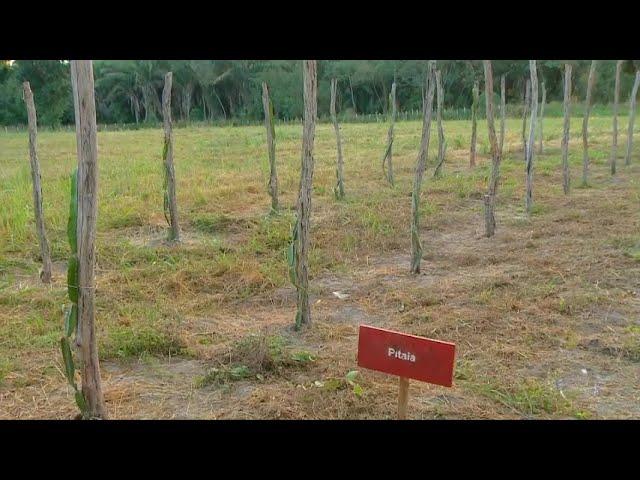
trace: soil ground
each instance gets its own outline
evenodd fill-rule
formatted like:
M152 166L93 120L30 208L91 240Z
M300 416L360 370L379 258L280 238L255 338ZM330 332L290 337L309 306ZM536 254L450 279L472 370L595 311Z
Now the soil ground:
M295 291L287 280L285 253L298 175L300 128L286 127L277 130L284 212L269 218L263 133L260 128L177 129L176 161L185 241L180 246L167 245L154 168L160 169L161 132L152 131L100 133L102 206L99 228L97 295L102 377L109 418L380 419L395 418L398 378L357 368L358 325L367 324L457 343L457 362L453 388L410 382L409 418L640 418L640 240L638 212L640 165L637 146L630 167L620 158L617 176L609 174L610 118L592 118L590 181L586 189L579 186L582 152L578 136L580 120L575 118L571 160L573 183L570 195L562 194L559 137L561 119L545 119L545 152L536 156L533 214L523 213L524 172L518 120L510 120L497 213L497 236L483 238L482 199L489 171L485 124L479 123L479 167L468 168L467 122L445 122L449 146L443 179L431 179L437 136L432 134L430 167L424 178L421 235L424 251L421 275L409 275L409 234L410 188L420 132L419 122L401 122L395 127L399 138L394 163L398 184L392 190L383 180L380 165L386 132L386 125L344 125L347 201L336 203L331 192L335 146L330 124L319 126L312 226L312 326L294 333ZM55 272L52 286L40 285L33 220L18 207L30 203L25 135L0 135L2 161L8 162L1 199L10 207L4 217L0 288L0 418L71 418L78 412L64 377L57 343L61 334L68 251L64 242L66 178L73 162L73 134L49 133L40 142L45 195L52 240ZM149 152L139 176L128 178L123 159L133 161ZM211 136L220 154L210 160Z

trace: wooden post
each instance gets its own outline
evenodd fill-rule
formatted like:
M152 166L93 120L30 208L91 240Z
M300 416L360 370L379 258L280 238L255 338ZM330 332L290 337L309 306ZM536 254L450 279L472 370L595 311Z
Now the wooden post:
M582 128L583 150L583 169L582 186L588 186L588 180L589 158L588 153L588 124L591 107L591 99L592 91L595 80L595 73L597 61L592 59L588 80L585 105L585 111Z
M530 108L531 112L531 116L528 141L526 145L526 192L525 203L527 215L531 213L531 209L533 205L532 193L533 173L533 164L535 145L535 135L537 111L538 85L537 79L536 60L530 60L531 90L531 103Z
M474 82L472 94L473 96L473 100L471 109L472 123L472 132L470 150L470 167L475 167L476 163L476 155L477 133L477 107L479 99L479 85L477 80Z
M446 146L446 142L444 134L442 119L443 112L443 97L444 97L441 79L441 74L440 70L436 70L435 74L436 88L436 100L437 110L436 110L438 134L438 154L436 167L434 173L434 177L440 177L442 166L445 158Z
M546 102L546 92L545 83L543 80L541 83L542 93L542 97L540 105L539 129L539 142L538 153L540 156L543 152L543 122L544 110Z
M570 189L570 173L568 159L568 153L570 133L570 114L571 92L571 82L572 68L571 64L565 64L564 85L564 101L563 105L564 115L564 122L562 142L562 158L563 180L563 188L565 195L569 193Z
M79 270L78 313L78 334L76 338L82 369L82 392L86 401L88 411L90 418L107 418L102 389L98 353L94 324L95 320L95 242L98 199L97 133L92 60L71 60L71 79L74 102L77 144L78 164L78 220L77 229Z
M382 161L383 175L386 175L387 179L392 186L394 185L394 180L392 160L392 152L394 137L394 127L397 113L396 96L396 83L393 81L389 98L391 114L390 115L390 124L388 132L388 138L386 150ZM387 165L387 169L385 173L385 163Z
M640 70L636 71L635 80L632 90L630 101L630 107L627 144L627 150L625 160L625 165L630 165L631 160L633 137L634 124L637 104L636 99L640 85Z
M399 377L399 385L398 408L398 420L406 420L408 402L409 384L409 379L404 377Z
M349 82L350 90L353 109L356 119L358 115L356 105L353 88L352 84L352 80L350 75L348 76Z
M419 209L421 185L428 154L433 106L434 91L435 87L434 70L434 62L430 61L427 69L426 86L426 93L423 103L423 121L421 143L416 164L415 176L412 197L412 212L411 237L412 243L410 272L414 274L420 273L420 265L422 257L422 248L419 235Z
M45 229L42 200L41 178L39 161L37 151L37 119L33 95L28 81L23 82L24 99L27 110L28 118L29 140L29 148L33 195L36 229L38 237L42 262L42 269L40 273L41 280L45 283L50 283L52 274L51 272L52 268L49 245Z
M270 177L268 185L268 191L271 198L271 213L277 212L279 207L278 202L278 183L276 166L275 143L275 133L273 121L274 115L273 105L270 99L268 86L266 82L262 82L262 99L265 118L265 126L267 134L267 142L270 170Z
M505 135L506 110L506 94L505 75L501 75L501 115L500 138L500 151L502 157Z
M493 76L491 60L483 60L485 80L486 114L487 118L489 141L490 141L492 158L492 170L488 192L484 199L485 209L485 235L489 237L493 236L495 232L495 218L494 209L499 177L499 171L502 153L501 148L499 148L494 125L493 102Z
M340 130L337 118L336 108L337 86L337 79L333 78L331 81L331 93L330 112L336 135L337 151L336 185L334 189L334 192L336 199L343 199L345 196L343 169L343 162L341 141Z
M613 120L613 132L611 161L611 175L615 175L616 173L617 154L618 142L618 109L619 103L620 81L621 70L624 62L622 60L618 60L616 66L614 93Z
M526 145L527 147L526 132L527 118L530 101L531 91L531 86L530 79L527 79L525 85L525 92L523 110L523 118L522 135L523 149L525 160L526 162Z
M164 86L162 96L162 103L164 142L163 158L165 179L164 204L164 209L165 215L170 226L169 240L176 242L180 242L180 231L177 206L175 173L173 161L173 139L172 128L171 105L172 72L166 72L164 80Z
M309 239L311 204L312 186L314 163L313 151L315 134L315 126L317 114L317 60L303 60L303 69L304 120L303 127L301 176L299 194L297 204L297 217L296 234L294 235L295 265L297 296L297 312L295 326L298 331L303 325L311 324L308 285L308 269Z

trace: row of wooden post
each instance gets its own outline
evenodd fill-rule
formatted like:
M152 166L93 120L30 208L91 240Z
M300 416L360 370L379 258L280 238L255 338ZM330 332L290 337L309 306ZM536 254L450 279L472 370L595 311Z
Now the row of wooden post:
M82 390L92 418L105 418L106 414L102 392L94 325L95 319L95 240L97 213L97 134L92 61L71 61L71 74L76 124L78 167L78 228L79 285L77 350L82 366ZM303 64L304 110L300 188L297 202L295 275L298 298L298 326L310 324L310 308L308 294L308 261L311 199L314 163L313 151L317 113L317 66L315 60L305 60ZM437 90L437 114L439 141L438 161L434 175L438 175L444 159L446 145L442 125L442 90L440 72L436 71L434 61L429 61L423 103L423 126L412 195L411 236L411 273L419 273L422 251L419 235L419 212L420 194L429 145L434 94ZM485 202L485 227L487 236L492 236L495 229L494 208L504 141L505 95L504 75L501 80L501 129L499 142L495 131L493 109L493 76L491 62L485 59L484 64L487 119L492 158L492 170ZM29 146L37 229L43 264L41 277L44 282L51 281L51 261L42 212L42 192L37 150L37 127L35 107L29 83L25 81L23 88L29 123ZM165 210L168 214L172 240L180 241L173 160L173 140L170 102L172 75L169 71L165 77L162 105L163 109L165 188ZM537 115L538 81L535 60L530 60L530 80L527 84L526 98L531 97L531 104L525 101L525 114L523 118L523 135L526 169L526 210L531 211L533 158ZM272 210L278 210L273 110L267 85L263 83L263 100L269 155L270 171L269 192L272 197ZM571 65L566 65L564 87L564 125L562 147L563 185L566 194L569 188L568 161L569 100L571 91ZM344 198L343 163L339 128L335 111L336 83L334 79L331 86L331 114L337 138L336 198ZM383 163L388 181L393 185L392 152L396 111L395 81L390 96L391 120ZM594 60L590 68L583 132L584 159L583 182L587 182L588 164L588 142L587 133L591 91L593 86L596 64ZM637 72L632 92L626 163L630 163L636 97L640 81L640 72ZM617 153L617 114L621 63L617 62L614 115L614 135L611 170L614 174ZM471 165L475 165L476 121L479 90L477 81L473 87ZM525 137L526 115L529 105L531 113L528 142ZM543 83L542 105L547 101ZM542 152L542 128L538 150Z

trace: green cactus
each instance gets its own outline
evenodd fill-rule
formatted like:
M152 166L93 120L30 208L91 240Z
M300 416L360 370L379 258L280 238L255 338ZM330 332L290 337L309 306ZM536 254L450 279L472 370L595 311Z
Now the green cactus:
M414 190L412 197L412 214L413 216L411 226L411 232L412 250L413 254L411 262L411 272L419 272L420 263L422 256L422 247L419 235L419 192Z
M298 276L296 268L298 259L299 222L296 215L292 228L291 237L291 242L287 250L287 261L288 265L289 279L296 289L300 289L300 283L298 280ZM302 325L302 312L297 309L295 320L295 330L299 330Z
M60 342L64 365L65 375L70 385L74 390L74 396L76 403L80 410L83 418L88 418L88 408L82 391L78 389L75 380L75 373L76 369L71 348L71 339L72 335L77 335L78 311L79 263L77 253L77 231L78 209L77 179L78 173L77 168L71 176L70 183L70 210L67 228L67 234L72 254L69 259L67 284L69 298L72 304L66 311L64 323L64 335L61 339Z
M297 251L298 229L298 225L297 216L295 217L291 233L291 242L287 250L287 260L288 266L289 278L294 287L298 287L296 267L297 259Z
M163 205L164 215L166 220L169 225L171 225L170 217L169 204L169 195L168 191L169 175L170 175L169 168L166 162L168 151L168 142L166 138L165 140L163 150L163 156L162 154L164 168L163 173Z
M333 189L334 195L336 199L337 200L341 200L345 198L344 184L340 175L340 173L339 169L336 169L336 185Z

